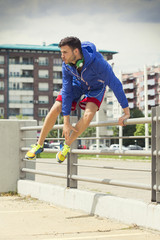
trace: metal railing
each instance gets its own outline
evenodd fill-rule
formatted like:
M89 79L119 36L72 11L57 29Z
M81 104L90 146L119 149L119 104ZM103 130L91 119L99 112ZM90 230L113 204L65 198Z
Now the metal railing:
M77 149L77 144L75 140L71 147L71 151L68 155L67 162L67 168L66 173L59 173L55 172L38 170L34 169L30 169L26 167L22 167L21 171L24 173L28 173L67 179L67 187L73 188L77 188L78 181L96 183L116 186L123 187L139 189L147 190L151 191L151 201L154 202L160 203L160 107L152 107L152 117L144 118L127 119L125 122L126 125L152 123L151 149L147 151L145 150L114 150L116 151L88 150ZM78 154L97 155L109 155L132 156L146 156L151 157L151 170L131 168L127 168L104 166L98 166L91 164L78 164ZM111 179L96 178L94 177L82 176L78 174L78 167L86 167L90 168L119 170L128 171L132 171L151 172L151 184L136 183ZM117 120L101 122L91 122L89 127L114 126L119 124ZM30 131L41 130L42 126L36 126L34 127L20 127L22 132L26 131ZM52 153L59 152L55 149L45 149L45 152ZM62 129L64 125L55 125L52 129ZM21 151L26 152L29 148L25 147L21 147ZM33 160L34 163L38 162L44 164L42 163L47 163L43 158L40 162ZM24 162L28 162L30 160L23 159ZM27 138L21 138L24 142ZM127 138L135 138L131 136ZM124 137L116 137L119 138L126 138ZM146 136L140 136L142 138ZM29 139L35 139L33 138L28 138ZM75 126L75 123L72 125Z

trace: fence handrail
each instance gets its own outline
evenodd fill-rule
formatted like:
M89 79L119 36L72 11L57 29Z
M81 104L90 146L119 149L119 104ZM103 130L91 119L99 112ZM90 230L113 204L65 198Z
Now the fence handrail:
M80 181L90 182L117 186L147 190L152 190L152 197L151 201L156 201L154 202L160 203L160 107L156 106L158 107L152 108L152 117L135 118L124 120L125 125L146 124L152 123L152 136L116 136L94 137L87 137L77 138L80 139L129 139L152 138L152 146L151 150L124 150L120 149L116 150L106 149L98 149L94 150L82 149L76 149L76 142L73 149L73 144L67 160L67 174L63 174L52 172L43 171L30 169L26 168L22 168L22 172L26 172L30 173L56 177L63 178L67 178L67 187L77 188L77 182ZM78 163L77 158L78 154L93 155L104 155L127 156L145 156L152 157L152 161L151 170L147 169L135 169L118 167L102 166L97 166L93 164L83 164ZM78 175L78 166L82 167L86 167L108 169L118 170L135 171L147 172L152 174L152 178L151 185L138 183L128 182L111 179L104 179ZM89 126L91 127L95 127L118 126L118 119L106 121L100 122L91 122ZM20 130L23 131L41 130L43 126L35 126L31 127L21 127ZM52 153L56 153L60 150L54 149L45 148L44 152ZM57 124L59 125L54 125L53 130L63 129L64 124ZM29 139L30 140L34 138L25 138L28 134L23 132L21 136L22 136L21 141ZM20 151L26 151L30 148L22 147ZM50 138L47 140L58 139L56 138ZM78 121L74 117L74 122ZM72 122L74 127L76 124ZM59 139L63 139L65 138L57 138ZM43 163L45 162L43 159ZM37 161L34 162L38 163ZM26 159L23 160L26 161Z
M125 120L124 122L126 125L141 124L147 123L151 123L152 120L151 117L146 117L148 118L142 117L144 118L134 118ZM89 126L92 127L98 127L109 126L113 126L118 125L118 120L114 120L110 121L102 121L98 123L96 122L91 122ZM19 129L23 131L36 130L41 130L42 128L42 126L35 126L31 127L22 127ZM55 124L53 128L54 130L61 129L63 128L63 124ZM75 123L74 123L71 125L75 126ZM160 120L160 118L157 119ZM156 122L156 119L155 120Z
M80 149L73 149L72 148L71 153L78 154L96 155L115 155L132 156L151 156L151 151L139 150L115 150L109 151L105 150L107 151L101 150L92 150L84 149L86 150ZM52 149L46 148L45 147L44 152L52 153L56 153L60 150L56 149ZM31 148L26 147L22 147L21 150L21 151L25 151L25 152L29 150ZM156 151L154 153L156 156ZM160 156L160 151L158 153Z

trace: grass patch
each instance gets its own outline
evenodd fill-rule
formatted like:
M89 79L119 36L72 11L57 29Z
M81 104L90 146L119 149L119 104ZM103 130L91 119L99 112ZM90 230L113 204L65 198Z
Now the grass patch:
M40 153L41 154L37 157L40 158L56 158L56 153L47 153L44 152Z
M116 159L127 160L131 159L150 161L151 159L151 157L139 156L125 156L109 155L99 155L98 159L102 159L100 158L106 159L104 158L109 159ZM43 152L40 154L40 158L56 158L56 153L47 153ZM88 154L84 155L86 154L80 155L82 154L78 155L78 158L81 159L86 159L88 160L97 158L97 155L86 155Z
M4 196L2 197L7 196L18 196L18 193L15 191L11 191L7 192L4 192L0 193L0 196Z

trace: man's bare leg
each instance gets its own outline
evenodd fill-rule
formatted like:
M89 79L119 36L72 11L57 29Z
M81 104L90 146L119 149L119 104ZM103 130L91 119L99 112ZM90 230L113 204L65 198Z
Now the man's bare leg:
M70 146L74 140L84 132L89 125L95 114L98 109L98 106L94 103L90 102L89 101L86 105L85 111L83 116L77 123L75 127L78 132L74 132L74 130L67 141L64 142L69 146Z
M38 142L38 144L40 144L42 146L46 137L50 131L53 127L59 114L61 113L62 105L62 103L58 101L56 101L47 115L44 122L40 135Z

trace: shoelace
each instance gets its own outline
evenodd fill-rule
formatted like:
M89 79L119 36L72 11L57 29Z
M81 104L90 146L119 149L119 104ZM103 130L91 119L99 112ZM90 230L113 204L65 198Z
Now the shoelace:
M38 145L35 144L30 146L32 147L31 151L34 152L38 150Z
M70 147L66 145L63 147L62 153L64 157L65 156L66 156L69 151L70 153Z

